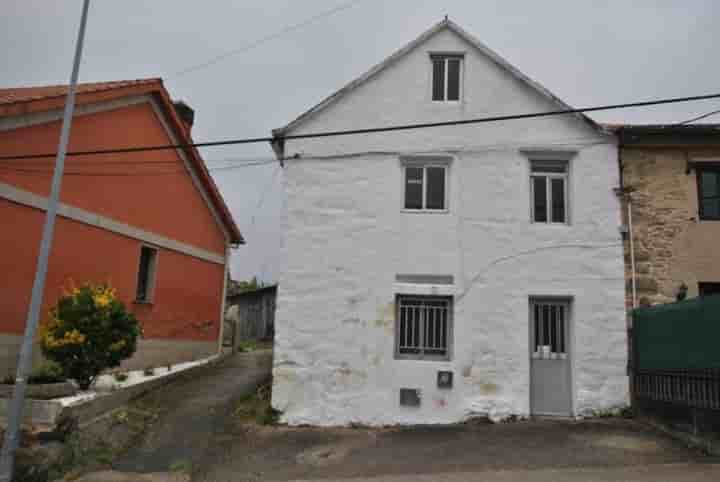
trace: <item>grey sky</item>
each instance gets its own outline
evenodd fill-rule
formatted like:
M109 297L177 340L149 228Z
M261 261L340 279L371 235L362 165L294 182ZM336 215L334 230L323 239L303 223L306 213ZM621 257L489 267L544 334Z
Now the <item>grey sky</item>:
M360 0L355 6L204 69L177 77L171 74L234 49L339 5L347 0L217 0L198 2L172 0L92 0L85 50L80 76L82 82L162 76L172 96L186 100L197 112L193 134L197 141L268 135L271 128L280 127L442 19L445 14L521 70L573 106L581 106L720 92L720 65L716 48L720 42L720 3L715 0ZM4 0L0 6L1 87L68 82L81 0ZM241 279L257 276L268 281L276 280L281 268L277 255L281 240L282 172L272 164L220 172L215 177L248 243L233 256L233 277ZM688 104L593 114L598 121L672 122L720 108L720 100ZM271 158L269 146L253 145L203 150L206 160L233 158Z

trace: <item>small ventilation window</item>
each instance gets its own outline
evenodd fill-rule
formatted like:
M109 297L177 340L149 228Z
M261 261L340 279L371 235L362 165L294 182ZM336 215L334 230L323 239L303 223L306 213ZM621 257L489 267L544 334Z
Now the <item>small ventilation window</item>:
M421 404L421 395L419 389L401 388L400 391L400 405L410 407L419 407Z

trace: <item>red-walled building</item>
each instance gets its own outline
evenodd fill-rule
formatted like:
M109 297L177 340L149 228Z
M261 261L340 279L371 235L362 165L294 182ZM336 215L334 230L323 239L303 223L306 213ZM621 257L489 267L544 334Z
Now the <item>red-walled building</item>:
M67 157L44 297L43 317L71 282L110 282L120 297L143 323L145 335L128 367L156 366L216 354L222 341L222 316L230 248L244 241L196 148L178 149ZM26 319L55 158L0 160L0 347L0 374L14 370ZM172 102L160 79L139 80L84 84L79 85L69 145L69 152L141 146L191 143L192 109ZM67 86L0 89L0 156L56 152Z

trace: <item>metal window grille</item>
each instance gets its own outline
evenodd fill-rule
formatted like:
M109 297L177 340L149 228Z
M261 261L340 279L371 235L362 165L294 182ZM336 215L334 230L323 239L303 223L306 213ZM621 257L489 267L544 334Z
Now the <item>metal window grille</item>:
M531 195L532 221L538 223L567 223L567 179L568 165L566 161L531 161Z
M396 329L396 357L401 358L424 359L449 359L452 328L452 301L451 297L407 295L398 295L397 304Z
M531 308L533 319L533 328L534 332L533 341L533 357L547 359L564 359L567 357L568 343L568 303L560 301L545 301L539 300L533 302Z

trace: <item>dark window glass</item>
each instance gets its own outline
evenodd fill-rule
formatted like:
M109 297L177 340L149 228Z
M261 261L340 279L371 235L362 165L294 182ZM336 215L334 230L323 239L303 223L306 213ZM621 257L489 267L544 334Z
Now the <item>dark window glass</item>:
M459 100L460 84L460 59L449 59L447 68L448 70L447 77L448 75L447 84L447 100L454 101Z
M720 172L708 171L701 171L701 194L703 198L719 196L718 188Z
M445 59L433 59L433 97L432 97L434 101L440 101L445 100Z
M552 222L562 223L565 222L565 194L564 179L552 179L551 181L552 217Z
M720 295L720 282L699 282L699 296L716 296Z
M720 219L720 200L714 199L704 199L701 204L702 219Z
M426 209L445 209L445 168L439 167L428 167L426 172L427 182Z
M406 173L405 200L405 209L422 209L423 183L423 168L408 167L405 171Z
M698 184L699 198L700 218L705 219L720 220L720 169L716 170L701 170L698 172L699 180Z
M156 255L157 251L152 248L143 246L141 249L138 274L136 297L136 301L149 301L150 297L151 285Z
M547 204L546 181L546 177L533 177L533 191L534 197L533 201L534 205L534 222L547 222Z

